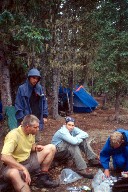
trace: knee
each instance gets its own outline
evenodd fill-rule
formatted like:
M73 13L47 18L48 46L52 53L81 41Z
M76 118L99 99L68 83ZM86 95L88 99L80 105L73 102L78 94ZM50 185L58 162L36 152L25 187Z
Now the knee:
M7 174L7 177L11 179L16 179L17 177L18 175L19 177L19 173L20 174L18 170L14 168L13 168L9 170Z
M48 144L50 145L50 149L54 152L56 152L56 146L52 144Z
M47 149L50 153L52 151L54 154L56 151L56 146L52 144L48 144L47 147Z

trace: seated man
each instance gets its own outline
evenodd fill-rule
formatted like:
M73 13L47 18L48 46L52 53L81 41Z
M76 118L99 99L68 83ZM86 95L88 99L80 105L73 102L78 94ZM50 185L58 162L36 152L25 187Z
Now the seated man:
M89 137L87 133L81 130L77 127L76 128L74 122L75 122L74 118L70 117L66 117L66 124L61 127L54 135L52 139L52 144L56 145L57 151L56 155L58 155L60 152L60 157L62 153L62 159L63 157L64 159L63 154L69 153L75 163L75 164L77 168L76 172L87 178L92 179L93 177L93 175L89 173L87 169L87 165L85 161L82 156L80 149L87 155L87 158L90 164L93 165L99 165L99 161L97 156L96 155L92 150L90 146L87 145L86 137L87 138Z
M4 179L11 181L12 184L15 190L16 191L29 192L31 191L29 186L31 182L31 178L30 174L35 171L39 170L42 172L48 172L50 166L55 154L56 150L55 146L51 144L49 144L45 146L40 145L36 145L35 140L35 135L39 129L39 121L37 117L33 115L28 115L26 116L25 116L22 122L22 126L20 126L16 129L14 129L7 134L5 138L4 145L1 154L1 160L3 161L2 174L4 177Z
M128 171L128 130L120 129L118 129L109 136L106 142L106 143L100 153L100 161L102 165L105 170L104 172L107 178L108 177L110 176L110 172L109 167L110 158L111 156L113 160L113 164L114 170L119 171Z

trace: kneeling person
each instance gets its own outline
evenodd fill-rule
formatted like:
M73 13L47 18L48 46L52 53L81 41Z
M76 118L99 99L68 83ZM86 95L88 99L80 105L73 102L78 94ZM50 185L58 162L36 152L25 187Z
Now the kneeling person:
M71 157L75 163L77 169L76 171L83 176L92 179L93 177L93 176L87 169L87 165L81 154L81 149L87 156L87 158L90 164L93 165L97 166L100 164L97 156L93 151L91 147L87 144L86 138L90 137L89 136L88 134L77 127L75 127L75 122L74 118L70 117L66 117L66 122L54 135L52 139L52 144L56 145L56 147L57 151L55 156L59 154L60 152L60 156L62 153L62 157L63 159L63 154L66 152L70 154Z
M30 174L35 171L37 170L41 170L41 172L48 172L50 166L55 154L56 150L55 146L51 144L49 144L45 146L40 145L36 145L35 140L35 136L37 132L39 129L39 120L36 116L32 115L29 115L25 116L22 122L22 126L17 127L19 128L14 129L7 134L5 138L4 145L1 154L1 160L3 161L2 174L7 181L8 179L12 183L15 190L16 191L29 192L31 191L29 186L31 182L31 178Z
M120 129L118 129L112 133L108 138L103 148L100 153L100 160L102 165L104 169L104 172L107 178L108 177L110 176L110 170L109 165L110 161L110 157L112 157L114 170L119 172L124 171L128 171L128 130Z

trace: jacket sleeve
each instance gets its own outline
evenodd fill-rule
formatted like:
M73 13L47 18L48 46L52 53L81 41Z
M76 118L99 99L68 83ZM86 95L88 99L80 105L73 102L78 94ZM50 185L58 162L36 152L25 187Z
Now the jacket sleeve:
M60 130L58 137L63 141L64 141L73 145L78 145L84 140L82 139L78 137L78 138L73 136L68 132L70 131L65 131L61 132Z
M48 106L46 97L44 95L43 100L43 118L47 118L48 116Z
M37 94L38 94L42 97L41 104L41 113L43 118L47 118L48 116L48 106L46 97L44 93L43 88L40 84L37 84L36 88L37 90Z
M100 161L104 169L109 169L109 165L111 153L112 150L110 144L110 138L108 138L105 145L104 146L100 153Z
M82 130L77 127L75 127L73 131L73 136L74 136L79 139L83 139L81 140L88 138L89 137L88 133Z
M20 87L19 86L17 93L15 103L16 117L16 119L23 119L24 115L24 111L23 113L24 108L22 99Z

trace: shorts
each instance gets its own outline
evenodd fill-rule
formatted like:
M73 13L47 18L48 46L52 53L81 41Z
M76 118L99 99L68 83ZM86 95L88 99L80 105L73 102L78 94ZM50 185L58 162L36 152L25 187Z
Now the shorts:
M36 152L32 152L30 155L30 157L26 160L22 162L19 163L21 164L25 167L26 167L30 174L34 172L35 171L39 170L40 169L40 165L38 161L37 154ZM3 176L5 180L7 180L6 175L6 174L8 170L9 169L11 168L3 163L1 171L2 175ZM22 177L23 174L22 173L24 172L20 171L19 171Z

